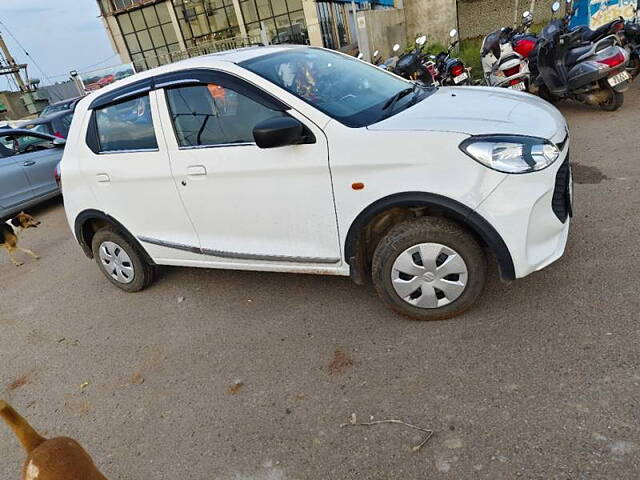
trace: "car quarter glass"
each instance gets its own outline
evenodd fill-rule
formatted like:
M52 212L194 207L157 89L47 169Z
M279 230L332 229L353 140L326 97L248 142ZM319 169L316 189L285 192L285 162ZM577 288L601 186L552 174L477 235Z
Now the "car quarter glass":
M95 111L95 118L101 152L110 152L140 150L150 150L158 148L151 112L149 96L145 95L126 101L106 106Z
M180 147L210 146L254 143L253 127L262 120L286 115L282 112L273 110L231 89L218 84L211 83L206 85L194 85L167 89L166 94L172 122Z

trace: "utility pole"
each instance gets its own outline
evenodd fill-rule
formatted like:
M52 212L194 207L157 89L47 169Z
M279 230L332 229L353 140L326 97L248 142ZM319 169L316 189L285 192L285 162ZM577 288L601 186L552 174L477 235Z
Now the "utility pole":
M13 75L18 86L23 93L27 93L31 91L24 82L19 70L28 68L26 64L17 64L10 52L1 34L0 35L0 48L8 64L0 66L0 75Z

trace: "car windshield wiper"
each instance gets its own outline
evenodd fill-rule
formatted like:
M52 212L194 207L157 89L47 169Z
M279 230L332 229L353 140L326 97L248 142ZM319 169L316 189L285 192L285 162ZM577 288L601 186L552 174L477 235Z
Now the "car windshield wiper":
M414 86L406 88L398 92L388 99L382 107L382 110L386 110L391 107L395 105L399 100L403 98L409 94L414 92L417 86L414 83Z

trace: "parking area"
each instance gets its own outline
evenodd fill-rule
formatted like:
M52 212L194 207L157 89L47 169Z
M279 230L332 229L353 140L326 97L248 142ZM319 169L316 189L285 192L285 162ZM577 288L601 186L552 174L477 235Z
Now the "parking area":
M625 108L611 114L572 104L560 105L571 125L575 212L567 253L555 266L509 285L500 281L495 270L482 300L471 312L451 321L415 324L387 311L370 288L354 286L347 278L171 268L163 269L159 281L148 291L130 295L112 287L71 237L60 201L52 201L32 211L44 225L26 233L21 241L43 257L16 269L0 251L0 337L2 394L29 417L31 423L48 435L69 435L83 443L109 479L260 479L515 478L628 479L640 477L640 300L638 280L640 269L640 156L637 139L637 112L640 105L640 87L628 91ZM420 452L410 450L422 437L399 425L340 428L355 413L358 421L399 419L436 432ZM18 478L23 453L12 436L0 436L2 478Z

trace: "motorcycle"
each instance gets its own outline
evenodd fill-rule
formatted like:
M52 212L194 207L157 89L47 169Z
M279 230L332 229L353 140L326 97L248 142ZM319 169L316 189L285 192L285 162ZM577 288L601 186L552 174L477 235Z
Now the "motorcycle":
M625 100L623 92L627 90L632 79L626 69L629 58L627 51L621 47L615 36L608 36L594 43L584 44L581 30L570 30L569 21L574 12L571 0L568 0L564 19L553 18L541 32L536 51L537 68L539 73L530 90L553 103L566 98L575 100L586 104L599 106L602 110L613 111L619 109ZM560 9L560 3L556 2L551 6L554 16Z
M426 65L432 76L437 84L445 86L451 86L456 85L458 86L471 84L470 69L466 67L461 59L455 57L451 57L452 50L457 46L459 42L456 38L458 34L457 29L452 29L449 34L451 41L447 50L436 55L431 55Z
M532 54L536 47L538 39L535 35L529 33L529 28L533 22L533 15L527 11L523 13L522 22L517 28L506 27L491 33L484 38L480 52L485 82L489 86L509 88L520 91L527 91L531 84L533 76L531 62Z
M426 85L434 85L434 78L432 73L425 64L423 50L427 39L426 35L416 38L416 46L411 52L406 53L399 57L393 71L398 75L410 80Z

